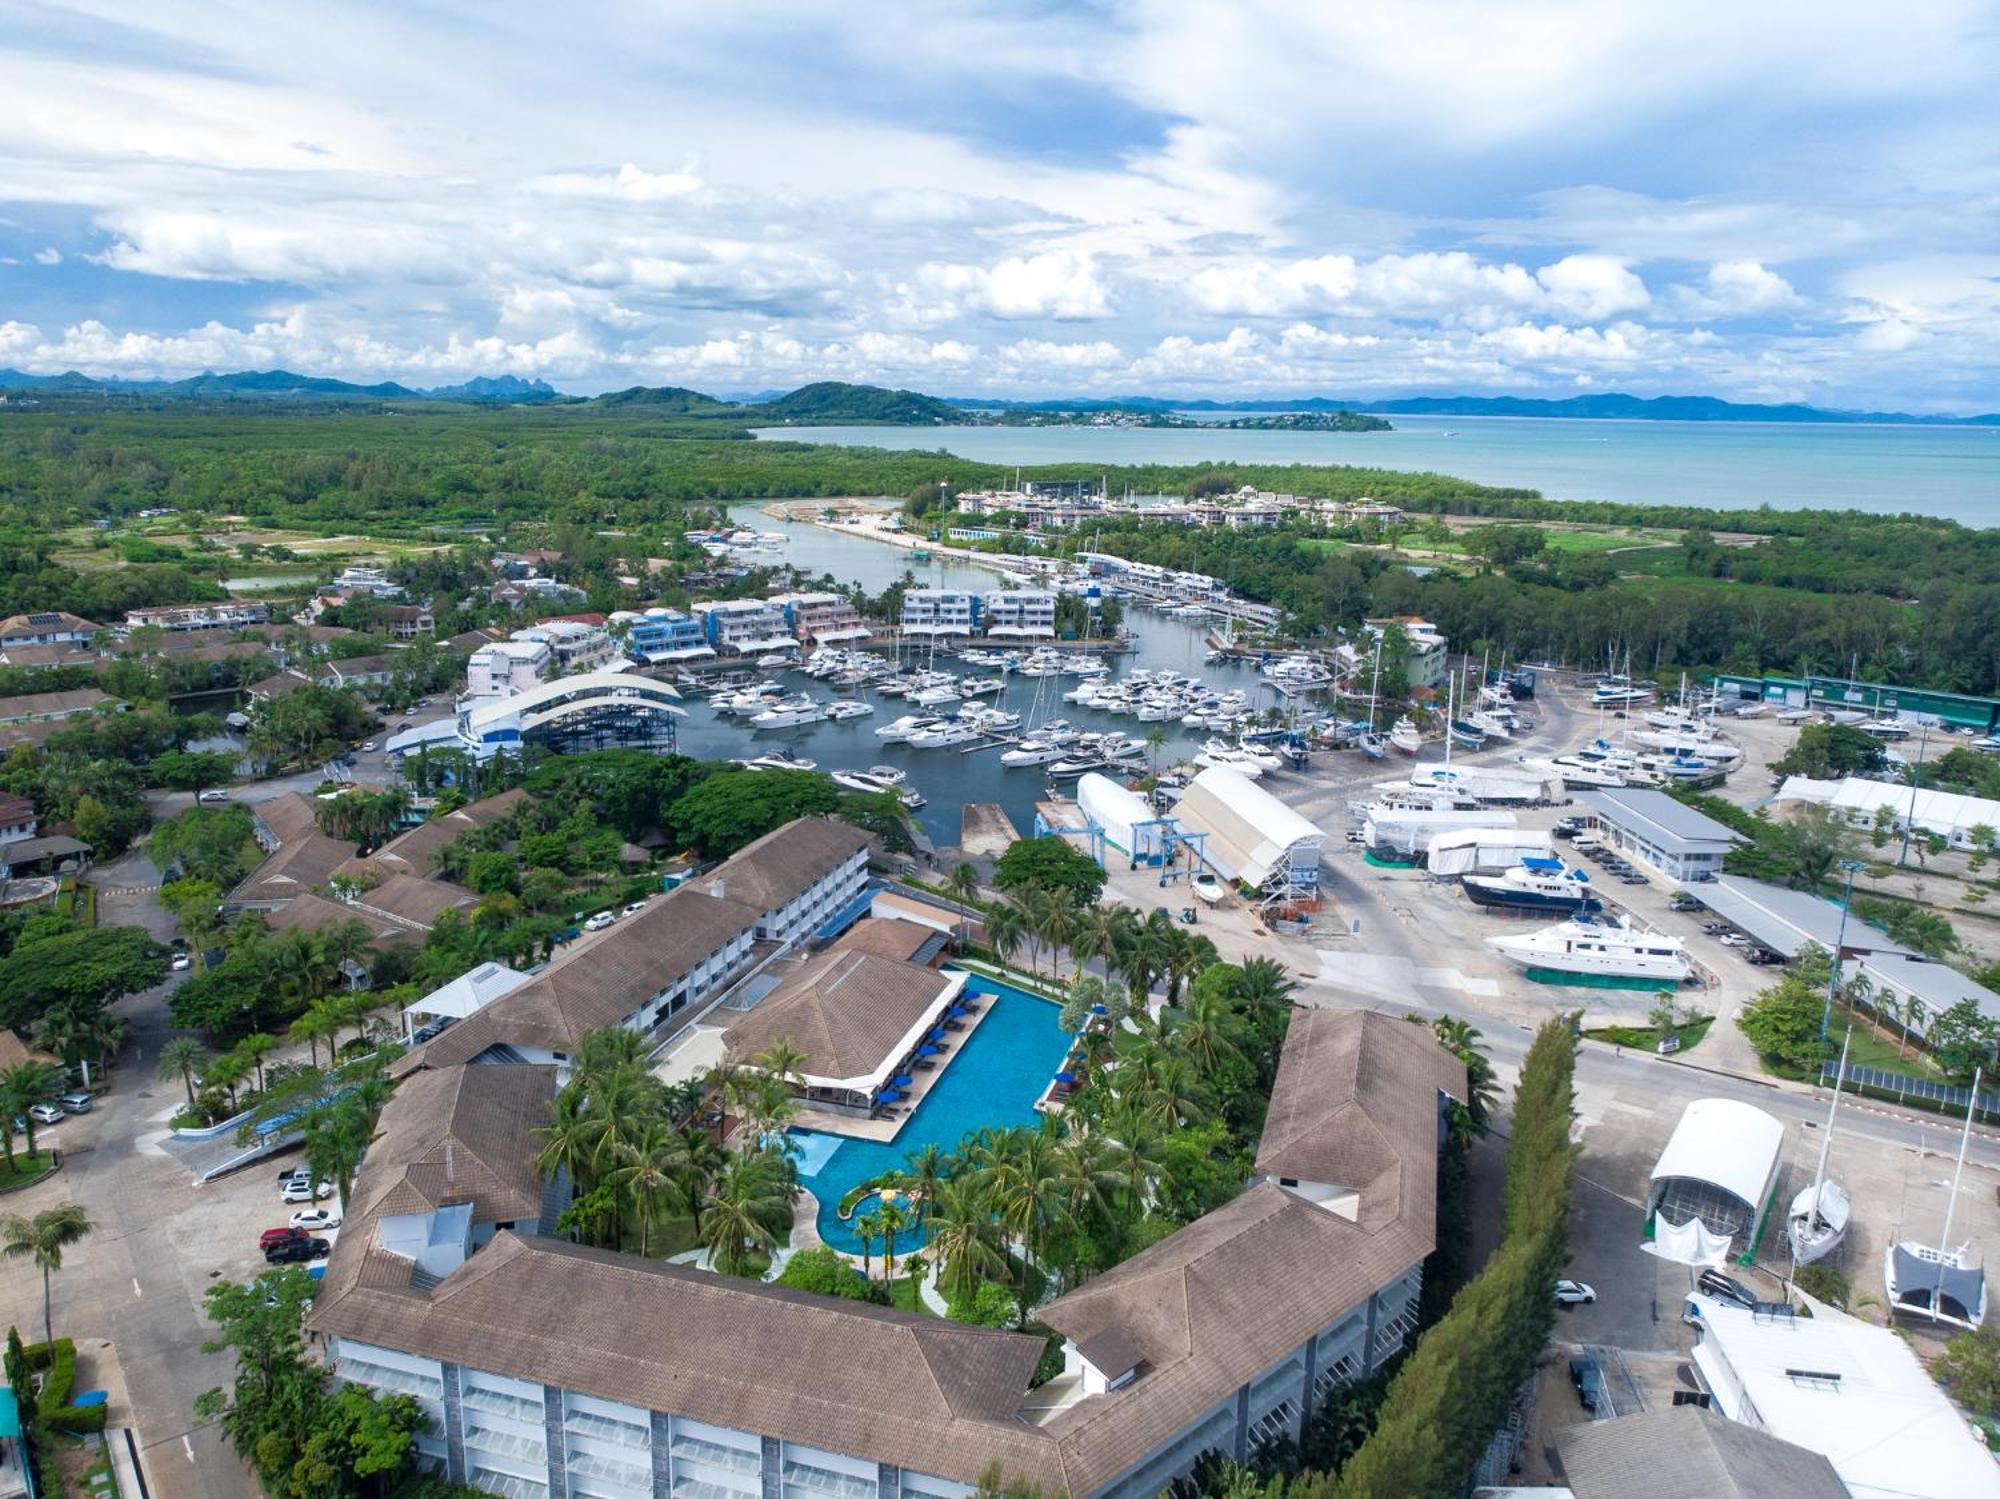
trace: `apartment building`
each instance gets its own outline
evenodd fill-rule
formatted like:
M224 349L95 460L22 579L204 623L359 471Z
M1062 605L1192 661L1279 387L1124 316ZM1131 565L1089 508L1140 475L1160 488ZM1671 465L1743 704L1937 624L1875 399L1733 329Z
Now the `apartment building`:
M702 602L692 605L692 612L702 622L707 642L721 656L749 656L790 649L795 646L796 640L782 608L770 601L744 599Z
M473 651L467 659L467 695L475 698L511 696L530 689L548 678L553 668L553 654L547 643L537 640L510 639L485 645Z
M1422 1262L1434 1244L1436 1158L1444 1100L1465 1098L1465 1070L1422 1029L1375 1013L1299 1011L1285 1046L1254 1184L1232 1201L1045 1307L1041 1318L1063 1338L1063 1371L1036 1385L1043 1340L570 1244L548 1233L567 1200L566 1182L536 1179L531 1132L561 1079L537 1065L473 1066L444 1058L445 1043L511 1005L534 981L480 1009L403 1062L429 1060L431 1075L410 1075L385 1108L310 1320L339 1379L417 1397L436 1424L419 1447L448 1477L497 1494L615 1499L964 1499L992 1468L1053 1495L1150 1499L1211 1450L1244 1461L1266 1440L1297 1437L1319 1405L1395 1356L1414 1329Z
M516 642L540 644L548 650L550 658L549 674L558 677L594 672L609 666L619 657L618 647L600 621L593 622L577 619L543 620L529 627L511 632L510 639Z
M656 606L639 614L627 612L612 616L613 621L626 624L624 640L627 654L637 661L656 664L714 658L716 652L707 640L702 621L683 611Z
M987 636L1052 639L1055 635L1056 592L1049 590L1014 589L989 592L981 597L980 612Z
M953 636L970 637L978 631L980 616L980 596L975 593L958 590L924 588L907 590L902 598L901 627L904 634L937 637Z
M1433 624L1414 615L1366 622L1364 627L1372 638L1380 638L1390 623L1402 625L1408 647L1408 678L1411 688L1434 688L1443 682L1447 672L1448 647L1446 639Z
M842 595L828 592L786 593L773 597L770 602L781 609L791 633L801 642L809 646L852 645L870 638L871 632L852 603Z
M400 641L410 641L420 635L434 633L436 628L435 617L429 609L419 605L392 605L383 611L383 623L393 637Z
M175 632L202 629L235 629L268 622L269 610L264 603L232 600L213 603L150 607L127 611L123 625L128 631L149 627Z

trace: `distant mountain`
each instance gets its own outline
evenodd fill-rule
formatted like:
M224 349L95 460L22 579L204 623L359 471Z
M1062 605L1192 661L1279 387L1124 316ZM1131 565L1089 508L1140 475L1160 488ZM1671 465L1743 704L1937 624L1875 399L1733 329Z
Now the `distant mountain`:
M753 420L773 419L804 424L871 423L902 425L924 425L962 422L962 411L949 402L915 392L841 382L820 382L804 386L763 404L744 408L746 417Z
M359 397L375 399L413 398L420 392L393 382L364 385L332 378L304 376L284 369L217 374L210 372L161 387L162 394L196 397L231 396L287 397L292 396L329 397Z
M643 406L674 414L711 414L731 409L728 405L706 394L682 387L650 387L636 386L598 396L592 404L603 406Z
M1737 403L1713 397L1691 396L1637 397L1620 393L1601 393L1557 399L1476 396L1408 397L1367 400L1327 397L1224 400L1135 396L1025 402L961 397L947 398L949 404L965 412L1015 410L1062 412L1169 411L1250 412L1350 412L1384 414L1593 419L1860 424L2000 425L2000 413L1960 416L1835 410L1798 403L1776 404Z
M435 400L518 403L549 401L559 399L561 393L542 379L527 381L511 374L499 377L475 377L457 385L433 388L422 393Z
M73 370L56 375L36 375L13 369L0 369L0 390L16 390L89 391L98 389L155 390L162 388L167 381L105 381L86 376Z

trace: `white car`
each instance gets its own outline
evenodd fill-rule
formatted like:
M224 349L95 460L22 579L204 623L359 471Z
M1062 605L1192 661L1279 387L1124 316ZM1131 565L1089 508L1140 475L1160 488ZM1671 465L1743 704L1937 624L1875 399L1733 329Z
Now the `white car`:
M54 1104L43 1102L30 1106L28 1113L35 1122L44 1125L52 1125L60 1123L66 1117L63 1109Z
M614 924L617 919L615 914L607 910L592 915L584 924L584 930L592 932L600 931Z
M361 751L365 753L374 752L377 748L377 742L371 740L363 743L360 747Z
M175 952L170 961L170 970L176 972L187 971L191 966L191 956L186 952Z
M291 1215L288 1223L291 1228L309 1233L315 1233L340 1227L342 1220L341 1215L335 1211L323 1208L304 1209Z
M643 901L635 901L624 907L621 916L628 917L635 915L643 911L647 904Z
M1570 1305L1594 1303L1597 1298L1595 1290L1587 1284L1569 1279L1561 1279L1556 1282L1554 1290L1555 1301L1562 1305Z
M285 1185L281 1194L281 1200L286 1204L308 1204L331 1197L336 1189L332 1182L321 1180L315 1188L309 1180L294 1179Z
M1191 879L1191 887L1195 895L1205 903L1214 904L1220 901L1224 894L1224 889L1220 881L1214 873L1204 870L1194 874Z
M1738 933L1729 932L1719 935L1717 940L1722 945L1728 947L1737 947L1746 945L1746 939Z

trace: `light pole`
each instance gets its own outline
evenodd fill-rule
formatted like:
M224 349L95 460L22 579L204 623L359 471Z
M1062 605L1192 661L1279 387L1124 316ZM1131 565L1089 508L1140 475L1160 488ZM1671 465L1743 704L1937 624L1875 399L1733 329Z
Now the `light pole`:
M1921 768L1927 749L1929 723L1926 719L1922 726L1918 757L1911 767L1911 797L1906 819L1899 865L1906 866L1914 823Z
M1820 1036L1823 1047L1828 1044L1831 1010L1838 984L1842 952L1854 875L1864 867L1860 860L1841 860L1840 867L1846 875L1845 887L1835 948L1830 958L1829 973Z

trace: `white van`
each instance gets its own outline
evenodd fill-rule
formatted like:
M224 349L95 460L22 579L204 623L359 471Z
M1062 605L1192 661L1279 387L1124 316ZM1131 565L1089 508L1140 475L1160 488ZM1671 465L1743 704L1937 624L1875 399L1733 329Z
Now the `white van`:
M1581 852L1587 852L1603 846L1603 841L1596 831L1587 828L1574 834L1571 840L1572 847Z

